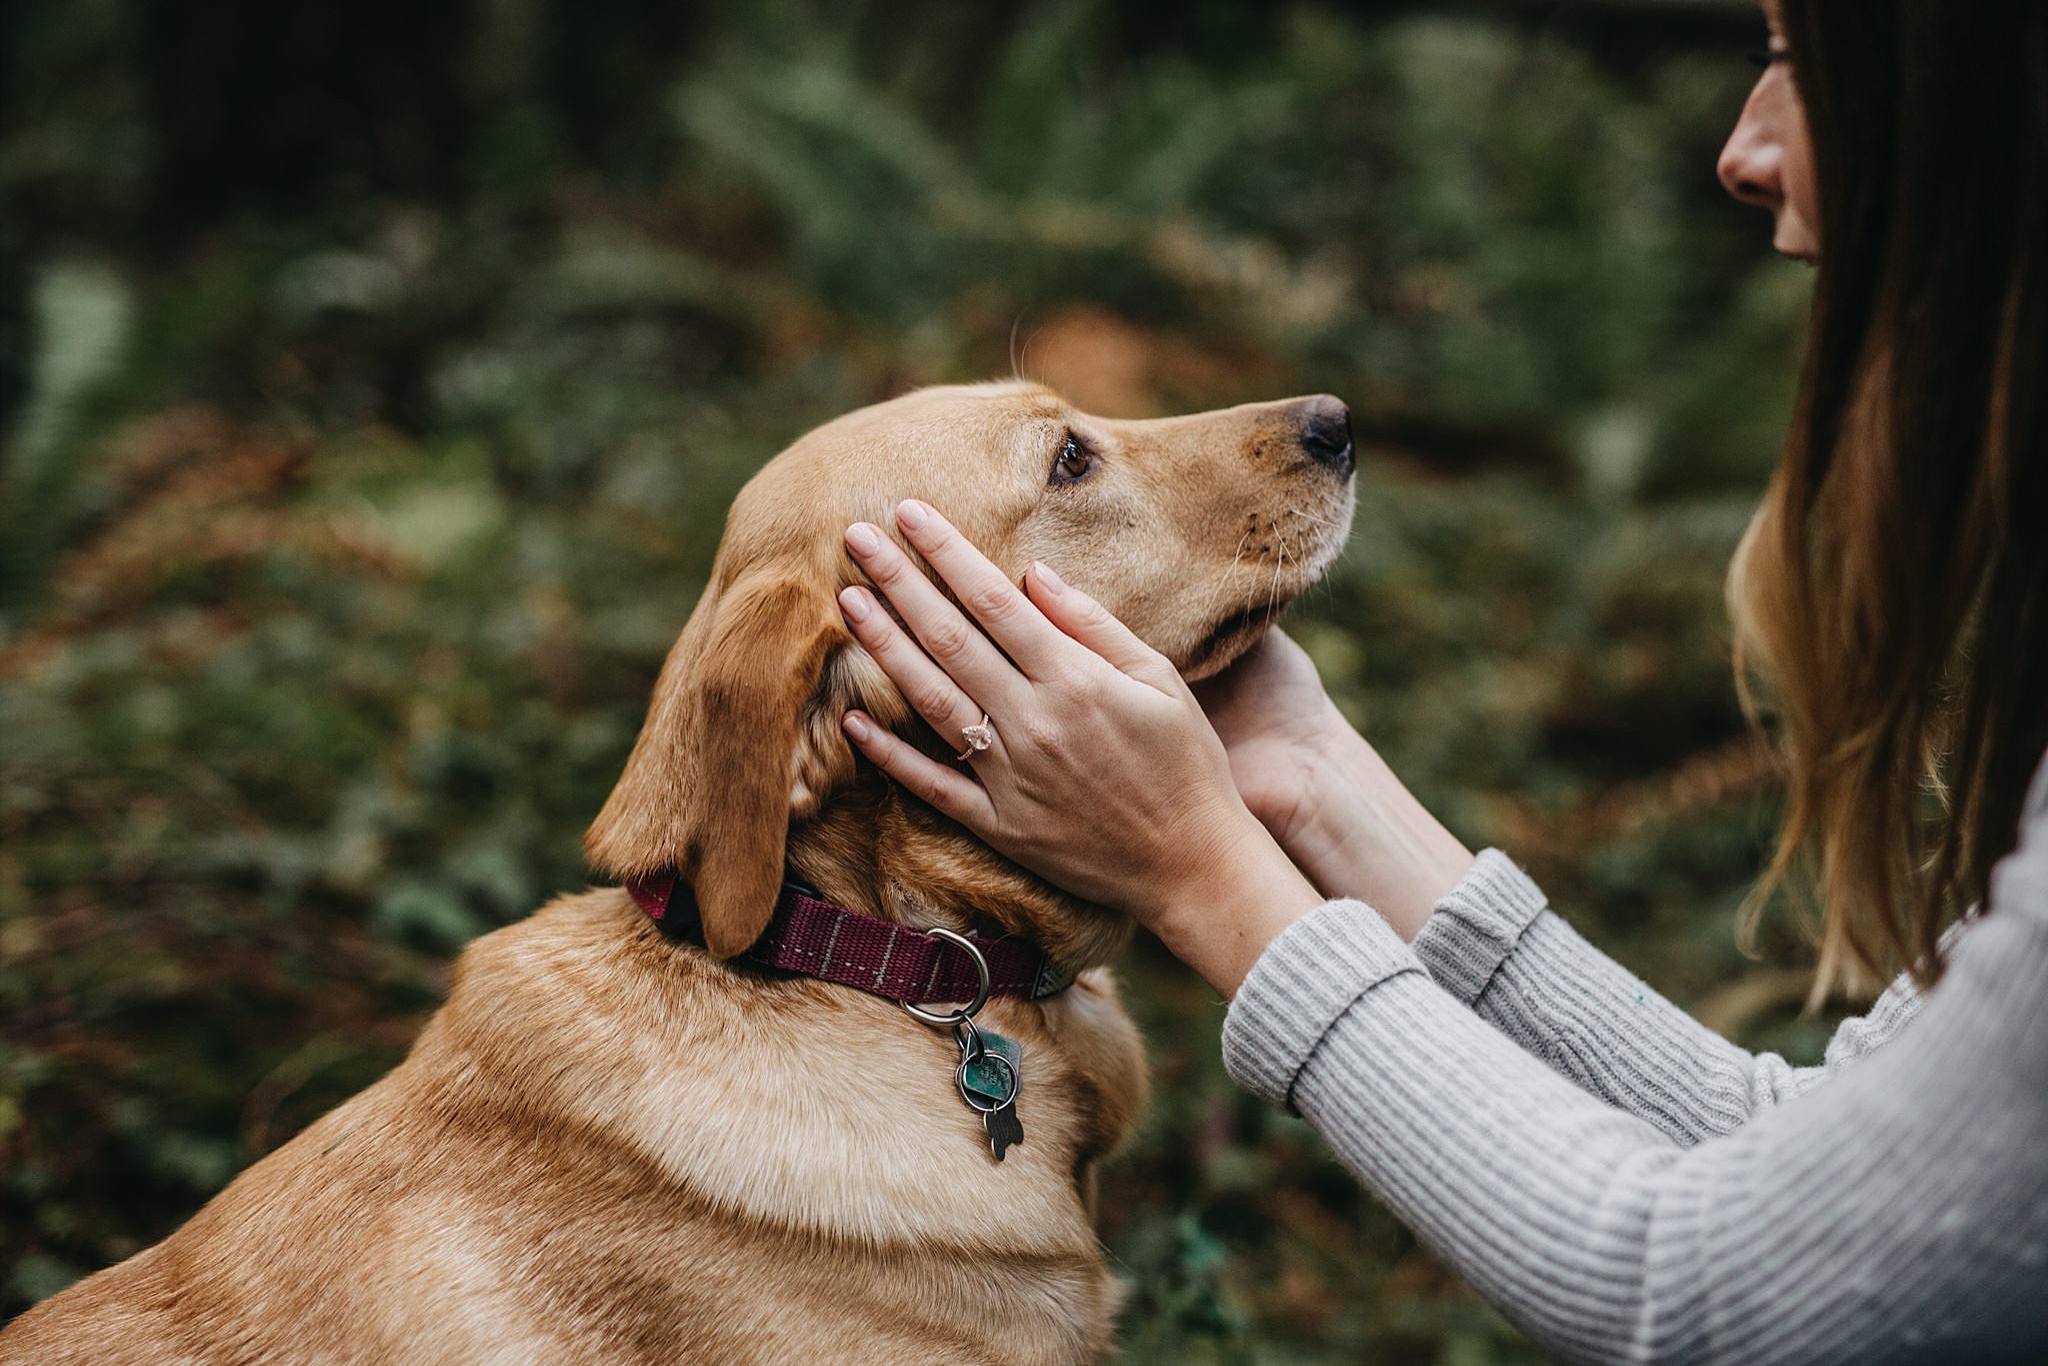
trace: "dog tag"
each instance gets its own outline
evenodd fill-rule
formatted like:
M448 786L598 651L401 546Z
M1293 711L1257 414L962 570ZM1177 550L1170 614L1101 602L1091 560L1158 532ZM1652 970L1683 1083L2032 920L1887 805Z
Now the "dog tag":
M1012 1099L1020 1079L1017 1070L1021 1062L1021 1048L1013 1041L989 1031L977 1029L976 1038L980 1048L968 1047L960 1069L959 1082L962 1088L991 1105L1000 1105ZM968 1104L981 1108L973 1099Z
M1018 1043L991 1031L969 1029L960 1039L963 1057L955 1077L965 1103L981 1114L995 1160L1002 1161L1009 1146L1023 1142L1023 1131L1014 1106L1021 1089L1022 1048Z
M990 1140L992 1154L997 1162L1002 1162L1009 1146L1023 1142L1023 1130L1016 1113L1014 1100L998 1109L984 1112L983 1117L985 1130Z

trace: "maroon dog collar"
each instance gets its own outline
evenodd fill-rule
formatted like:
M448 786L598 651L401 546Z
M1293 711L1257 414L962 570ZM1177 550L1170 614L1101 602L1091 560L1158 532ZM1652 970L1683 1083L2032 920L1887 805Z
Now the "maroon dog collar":
M768 929L738 958L755 965L814 977L899 1002L942 1002L975 1000L981 988L979 971L969 955L935 935L838 906L796 886L785 884ZM1070 986L1073 979L1041 951L1018 939L967 936L988 966L988 995L1040 1000ZM639 907L668 934L697 939L701 925L689 884L664 876L628 883L627 890Z

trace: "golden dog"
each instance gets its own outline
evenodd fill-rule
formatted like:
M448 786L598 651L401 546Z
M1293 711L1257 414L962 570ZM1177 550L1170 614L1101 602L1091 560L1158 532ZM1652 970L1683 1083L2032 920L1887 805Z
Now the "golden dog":
M1350 524L1352 449L1344 407L1326 396L1156 421L1100 421L1028 383L923 390L826 424L766 466L735 501L710 584L667 660L637 746L586 842L593 867L620 880L679 873L701 908L703 947L663 935L619 888L568 896L465 950L450 995L401 1066L246 1171L169 1239L29 1310L0 1335L0 1361L27 1363L607 1361L1041 1363L1093 1361L1108 1352L1119 1294L1092 1227L1094 1169L1135 1127L1147 1090L1141 1046L1105 968L1130 925L1023 872L855 760L838 720L854 704L938 753L941 746L845 630L834 595L856 576L840 533L914 495L937 505L1011 574L1040 558L1101 600L1192 677L1219 670L1334 559ZM954 1085L955 1041L879 998L806 977L771 976L726 962L759 936L791 874L842 906L899 923L1029 938L1078 979L1045 1000L997 999L980 1018L1024 1046L1023 1144L999 1164Z

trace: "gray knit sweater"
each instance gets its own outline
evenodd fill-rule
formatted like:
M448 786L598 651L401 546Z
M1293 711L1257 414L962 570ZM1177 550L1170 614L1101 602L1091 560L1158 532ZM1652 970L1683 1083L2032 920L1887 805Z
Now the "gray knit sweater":
M1239 1083L1311 1120L1358 1177L1536 1341L1565 1360L1711 1362L2038 1362L2048 1355L2048 764L2030 793L2019 848L1995 869L1985 913L1951 936L1948 974L1924 999L1902 978L1863 1017L1840 1026L1819 1068L1740 1050L1699 1025L1571 931L1512 862L1488 850L1409 948L1362 902L1334 900L1289 928L1263 953L1231 1006L1224 1030L1224 1060Z

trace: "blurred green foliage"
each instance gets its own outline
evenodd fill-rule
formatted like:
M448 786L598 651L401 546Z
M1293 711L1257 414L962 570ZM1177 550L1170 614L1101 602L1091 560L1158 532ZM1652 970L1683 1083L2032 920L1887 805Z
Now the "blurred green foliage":
M300 155L288 118L204 121L181 92L250 56L218 13L88 0L10 6L0 166L0 746L0 1290L12 1310L162 1236L239 1169L396 1061L442 990L456 949L584 879L577 840L619 769L662 656L702 584L730 496L753 469L811 424L915 384L1010 371L1068 377L1079 397L1142 412L1328 389L1352 401L1365 448L1353 549L1292 620L1345 710L1467 841L1514 851L1585 931L1743 1041L1811 1053L1822 1026L1793 1016L1802 979L1738 954L1731 922L1770 826L1767 772L1743 736L1727 668L1720 576L1774 456L1794 373L1806 285L1712 184L1712 155L1742 99L1749 15L1678 6L1396 8L728 4L645 34L647 6L502 0L428 32L405 61L448 60L454 93L362 77L377 120L325 161ZM1131 1361L1528 1361L1532 1351L1351 1183L1308 1130L1234 1091L1216 1058L1221 1003L1149 943L1126 966L1153 1049L1158 1101L1136 1149L1106 1176L1103 1234L1134 1293L1123 1336ZM1765 947L1792 962L1792 934L1771 920Z

